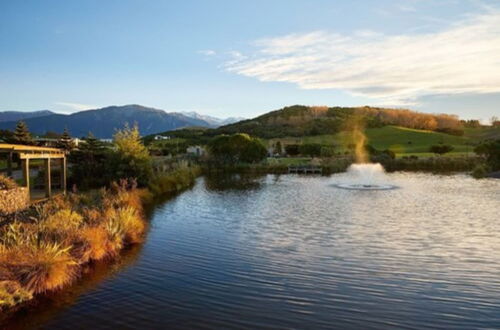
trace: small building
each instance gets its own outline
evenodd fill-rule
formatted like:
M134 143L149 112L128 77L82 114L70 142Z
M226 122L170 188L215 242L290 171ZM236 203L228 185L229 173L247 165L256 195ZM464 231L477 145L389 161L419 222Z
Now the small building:
M60 139L50 138L36 137L34 140L37 145L43 147L50 147L55 148L59 147L59 145ZM72 143L77 148L82 140L78 138L71 138Z
M203 156L206 154L206 151L204 147L198 145L196 146L189 146L186 151L187 153L188 154L193 155L198 157Z
M170 140L171 138L170 136L156 135L155 134L154 140Z
M55 138L49 138L38 137L34 138L34 140L37 145L43 147L57 147L58 145L59 140Z

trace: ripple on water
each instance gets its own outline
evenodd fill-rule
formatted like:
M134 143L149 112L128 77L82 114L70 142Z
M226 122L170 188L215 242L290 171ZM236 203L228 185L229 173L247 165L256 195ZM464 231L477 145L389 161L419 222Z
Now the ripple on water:
M441 176L422 174L397 173L386 175L391 183L401 189L373 191L343 190L331 186L348 180L345 173L330 177L267 176L230 190L201 178L194 188L157 209L154 214L150 233L135 263L80 297L74 304L43 320L46 328L248 328L442 328L497 328L500 324L500 234L500 181L488 180L477 181L463 175Z

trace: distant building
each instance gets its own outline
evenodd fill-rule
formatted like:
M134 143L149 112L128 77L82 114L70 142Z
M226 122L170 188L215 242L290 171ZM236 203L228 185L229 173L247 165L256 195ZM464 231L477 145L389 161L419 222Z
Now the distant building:
M156 135L155 134L154 140L168 140L172 138L170 136Z
M55 148L59 147L59 142L60 140L55 138L51 138L35 137L34 140L37 146L48 147L55 147ZM72 138L71 141L72 141L74 146L78 147L82 140L78 138Z
M107 138L103 139L99 139L99 141L106 143L112 143L113 141L113 139Z
M37 146L46 147L57 147L58 145L58 141L60 140L53 138L49 138L35 137L34 140Z
M204 156L206 153L206 151L204 147L200 146L191 146L187 148L186 152L191 155L198 156L196 157Z

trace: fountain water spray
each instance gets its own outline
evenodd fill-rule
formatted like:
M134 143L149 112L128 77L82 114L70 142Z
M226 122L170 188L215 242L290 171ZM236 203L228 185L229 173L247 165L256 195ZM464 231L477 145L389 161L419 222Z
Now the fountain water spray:
M366 141L367 139L358 121L353 127L352 135L354 144L355 159L356 163L351 165L348 170L349 183L336 184L337 187L346 189L363 190L386 190L395 188L395 186L386 183L387 179L383 166L379 163L369 163L369 156L365 148Z

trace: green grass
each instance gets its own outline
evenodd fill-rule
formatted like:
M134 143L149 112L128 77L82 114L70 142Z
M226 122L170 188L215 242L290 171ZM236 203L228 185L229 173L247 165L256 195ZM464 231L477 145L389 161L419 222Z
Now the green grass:
M386 127L367 129L365 133L368 139L367 143L380 150L390 149L396 153L399 157L413 155L424 157L435 156L428 151L430 146L441 143L452 145L455 149L446 155L450 157L472 155L474 146L483 140L489 138L500 138L500 128L466 128L464 136L457 136L431 131L413 129L396 126L384 126ZM347 146L352 142L349 133L344 132L333 135L327 135L309 136L301 138L291 137L269 140L269 144L274 144L279 140L283 144L318 143L325 145L335 145L338 152L343 152L347 150Z
M465 133L465 136L469 138L471 140L477 142L488 139L500 139L500 127L487 127L485 128L466 128L464 129Z
M278 158L269 158L267 159L267 163L273 165L284 165L288 166L299 165L304 165L308 164L311 160L311 158L305 157L296 157L292 158L280 157Z

